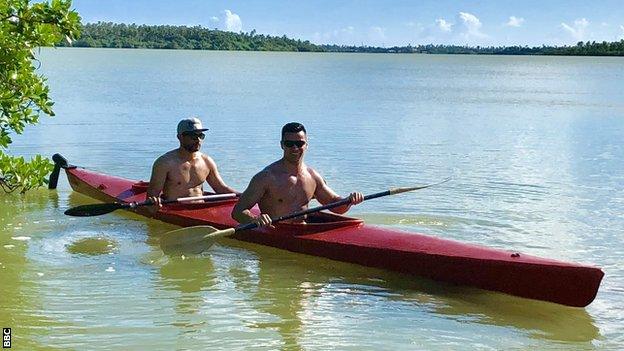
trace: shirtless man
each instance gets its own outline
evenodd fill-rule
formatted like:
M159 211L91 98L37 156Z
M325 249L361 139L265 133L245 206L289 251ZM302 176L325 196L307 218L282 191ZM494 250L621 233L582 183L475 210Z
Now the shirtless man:
M227 185L222 179L218 172L216 163L208 156L200 152L201 144L205 136L204 132L208 130L202 126L201 120L195 118L188 118L180 121L177 127L177 137L180 143L180 147L170 151L161 156L154 162L147 195L156 204L150 207L150 211L153 215L161 207L160 198L168 200L182 197L203 196L203 184L206 180L216 193L236 193L236 191Z
M303 161L304 154L307 149L307 137L305 127L299 123L293 122L285 125L282 129L281 147L283 151L283 157L265 168L253 177L249 185L240 197L232 212L232 218L241 223L255 222L260 226L270 226L272 217L276 217L307 209L309 201L314 198L323 205L343 199L325 183L321 175L311 167L307 166ZM363 193L354 192L349 195L350 203L330 210L336 213L345 213L350 207L363 201ZM260 216L254 216L250 210L256 203L259 207L261 212ZM305 219L298 219L299 223Z

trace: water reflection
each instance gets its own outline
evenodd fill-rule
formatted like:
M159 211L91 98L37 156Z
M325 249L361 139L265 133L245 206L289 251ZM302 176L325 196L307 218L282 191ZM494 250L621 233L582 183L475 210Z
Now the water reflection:
M249 282L252 274L246 269L239 267L233 267L230 271L237 288L248 293L248 297L256 310L261 313L273 316L270 321L250 321L250 327L276 331L281 337L283 350L302 350L300 343L303 325L300 315L309 297L309 292L305 288L312 279L314 271L310 271L307 267L295 264L289 259L266 260L262 257L257 257L257 264L255 274L257 275L256 286L250 289Z
M56 209L60 208L59 207L59 195L58 191L47 191L48 198L48 202L51 208Z
M209 257L197 256L189 257L170 257L166 263L159 268L161 283L161 288L169 290L173 289L180 294L175 299L176 302L175 309L178 315L197 314L204 306L206 302L203 293L207 290L213 289L216 283L216 277L213 263ZM177 326L191 327L191 325L177 322Z
M601 337L592 317L585 310L470 288L448 285L395 273L369 268L242 243L229 239L226 244L246 250L252 250L257 256L257 265L251 273L248 266L229 270L238 289L247 292L252 303L259 311L275 316L275 321L258 323L254 326L278 331L287 349L301 349L301 339L305 329L305 310L312 308L321 295L348 295L347 300L361 300L382 299L389 303L399 303L403 308L420 310L442 318L485 325L512 327L537 340L543 339L567 342L588 343ZM254 274L256 286L250 285L250 280L254 281Z
M528 299L472 288L455 286L417 279L411 281L403 276L388 274L384 274L384 279L376 285L394 293L390 299L398 299L402 301L412 301L418 304L427 304L431 309L432 313L449 318L488 325L513 327L524 331L533 338L575 342L589 342L601 337L593 319L585 309L568 307L551 303Z

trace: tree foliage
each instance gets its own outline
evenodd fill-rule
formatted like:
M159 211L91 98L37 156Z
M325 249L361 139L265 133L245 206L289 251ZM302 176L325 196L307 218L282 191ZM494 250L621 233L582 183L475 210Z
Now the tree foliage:
M453 54L523 55L624 56L624 40L613 42L581 42L573 46L540 46L536 47L522 46L500 46L476 47L457 45L436 45L432 44L412 46L390 47L327 45L317 45L305 41L276 36L257 34L255 30L247 33L236 33L206 28L199 26L145 25L103 22L84 24L81 37L72 46L81 47L129 48L172 49L211 50L279 51L318 52L400 53ZM58 45L67 45L65 42Z
M9 156L6 152L12 142L11 133L22 134L27 124L37 124L40 114L54 115L45 77L37 74L35 65L39 65L34 52L41 46L50 46L62 40L70 42L79 35L80 21L78 14L70 9L71 0L57 0L30 4L29 0L0 0L0 187L6 191L13 191L18 189L22 192L46 183L45 176L53 168L50 161L38 156L28 162L22 157Z
M255 29L248 33L237 33L205 28L198 26L189 27L185 26L120 24L107 22L84 24L80 39L73 43L74 47L134 48L167 49L216 50L278 51L296 51L300 52L323 51L320 47L307 41L291 39L284 36L280 37L257 34Z

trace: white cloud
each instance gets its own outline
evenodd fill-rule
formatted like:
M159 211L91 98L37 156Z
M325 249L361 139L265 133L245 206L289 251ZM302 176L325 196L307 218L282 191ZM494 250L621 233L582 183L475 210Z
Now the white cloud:
M222 12L223 16L220 18L216 16L212 16L208 19L211 24L218 24L219 28L220 28L226 31L237 32L242 32L242 23L241 19L239 15L234 13L230 10L227 9Z
M224 10L225 17L224 22L226 31L238 32L242 31L242 22L239 15L234 13L229 10Z
M450 23L445 20L440 18L441 19L436 19L435 23L436 23L437 28L438 28L443 32L451 32L453 24Z
M561 27L571 35L575 40L580 41L584 40L585 34L585 29L589 26L589 22L584 18L575 20L573 27L565 23L561 23Z
M619 34L619 39L624 40L624 25L620 25L619 27L621 31L620 36Z
M455 23L443 18L436 19L434 23L422 28L417 34L417 41L421 43L470 45L479 45L491 38L482 31L482 23L475 15L465 12L458 12Z
M464 12L460 12L458 16L463 25L465 29L464 33L462 33L462 36L467 39L478 38L484 38L488 36L481 32L482 23L475 15L468 13Z
M521 27L524 22L524 18L520 17L510 16L508 21L506 24L506 26L515 27Z

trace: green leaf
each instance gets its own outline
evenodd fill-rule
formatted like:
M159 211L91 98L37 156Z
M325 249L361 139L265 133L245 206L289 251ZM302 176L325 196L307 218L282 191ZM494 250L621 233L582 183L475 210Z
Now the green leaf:
M36 59L34 48L53 45L63 38L78 38L80 31L80 18L76 12L71 10L71 1L63 0L53 0L49 2L39 2L31 4L28 0L0 0L0 18L5 18L0 23L0 187L6 191L24 191L47 184L46 175L53 169L53 163L37 154L29 163L23 157L11 156L5 153L12 142L11 133L22 134L27 124L37 124L41 114L55 116L52 109L53 103L49 97L49 88L44 77L36 74L35 67L40 64Z

